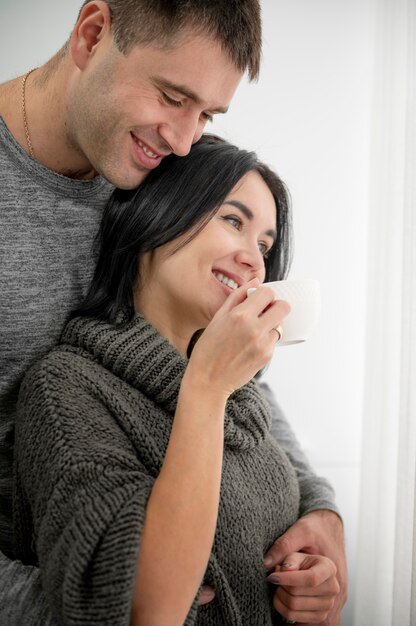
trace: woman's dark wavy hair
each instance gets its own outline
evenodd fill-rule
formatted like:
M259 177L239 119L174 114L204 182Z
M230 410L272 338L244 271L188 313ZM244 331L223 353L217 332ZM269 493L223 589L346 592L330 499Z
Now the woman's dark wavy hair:
M105 209L95 244L98 256L94 275L87 295L81 305L71 316L86 315L113 322L122 310L130 320L134 317L134 289L140 279L140 260L142 255L183 235L188 235L178 246L176 250L190 242L213 216L234 187L247 172L256 171L260 174L272 193L276 204L276 222L277 238L265 261L267 281L284 279L288 273L292 255L292 228L289 195L284 183L269 167L259 161L255 153L242 150L214 135L205 134L192 148L186 157L168 156L156 167L139 187L131 190L115 189Z

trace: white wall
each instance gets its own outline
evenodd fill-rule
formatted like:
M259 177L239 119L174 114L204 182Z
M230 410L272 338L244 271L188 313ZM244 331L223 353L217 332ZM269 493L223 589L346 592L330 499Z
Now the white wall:
M214 124L211 129L244 147L257 150L259 156L278 171L291 190L295 220L295 259L291 275L319 278L322 286L323 305L320 323L316 333L305 345L278 348L267 376L317 471L330 478L337 491L337 499L345 522L350 572L353 579L360 464L366 276L368 189L368 166L373 65L375 0L262 0L264 28L264 48L261 78L257 85L242 84L227 116ZM82 1L74 0L58 3L53 0L0 0L0 82L41 63L57 50L69 34ZM353 625L350 599L344 614L343 626Z

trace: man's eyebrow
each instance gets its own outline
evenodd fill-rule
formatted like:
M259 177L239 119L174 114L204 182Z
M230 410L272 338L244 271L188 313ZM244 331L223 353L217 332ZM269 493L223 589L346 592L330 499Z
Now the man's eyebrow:
M226 200L223 204L227 205L231 205L240 210L245 216L248 220L252 220L254 217L253 211L243 203L239 201L235 200ZM272 241L276 241L277 237L277 233L275 229L270 229L264 232L274 240Z
M183 85L174 83L164 78L157 76L153 76L153 80L158 84L158 86L166 89L171 90L188 98L197 104L202 106L203 102L201 98L192 90L188 87ZM207 109L214 113L225 113L228 111L228 107L217 107L213 109Z

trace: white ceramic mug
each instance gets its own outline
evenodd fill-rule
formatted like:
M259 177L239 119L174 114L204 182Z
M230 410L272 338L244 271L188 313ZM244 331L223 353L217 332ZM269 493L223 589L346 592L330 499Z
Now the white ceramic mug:
M317 280L311 279L287 279L289 280L275 281L263 284L272 288L275 292L277 300L286 300L291 305L291 311L284 319L282 323L282 337L277 346L289 345L303 342L309 337L316 325L319 318L321 303L320 284ZM249 289L247 293L251 293L255 289Z

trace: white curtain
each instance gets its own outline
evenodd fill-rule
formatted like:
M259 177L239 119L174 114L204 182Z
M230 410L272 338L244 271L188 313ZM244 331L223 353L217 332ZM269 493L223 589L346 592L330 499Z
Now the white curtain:
M364 413L363 418L362 479L356 576L352 582L355 591L354 626L416 626L416 513L415 508L416 462L416 91L416 0L378 0L378 15L374 72L375 76L370 181L369 256Z

